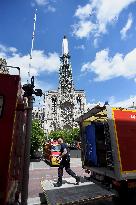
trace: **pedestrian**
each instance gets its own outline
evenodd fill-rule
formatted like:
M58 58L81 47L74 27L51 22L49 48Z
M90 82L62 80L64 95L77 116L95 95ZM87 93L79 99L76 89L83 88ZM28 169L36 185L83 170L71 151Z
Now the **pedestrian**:
M63 171L64 166L66 171L69 175L70 175L76 179L76 185L79 185L80 179L80 177L75 174L70 168L70 156L67 144L63 142L63 140L64 139L60 138L59 137L58 142L61 146L60 151L60 157L59 155L60 160L60 164L58 170L58 182L53 186L58 187L62 186L62 181Z

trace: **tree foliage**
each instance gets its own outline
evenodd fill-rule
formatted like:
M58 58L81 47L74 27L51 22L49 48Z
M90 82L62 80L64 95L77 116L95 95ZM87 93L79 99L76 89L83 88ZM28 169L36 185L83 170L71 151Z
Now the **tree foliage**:
M70 144L74 142L75 141L80 141L80 133L79 128L75 128L71 129L67 129L52 131L49 135L49 139L56 139L60 137L62 137L65 141L66 142Z
M44 135L44 131L41 127L41 124L39 120L35 119L33 120L32 121L32 126L31 141L31 154L32 156L34 152L37 151L38 151L38 149L42 148L43 144L43 142L45 139Z

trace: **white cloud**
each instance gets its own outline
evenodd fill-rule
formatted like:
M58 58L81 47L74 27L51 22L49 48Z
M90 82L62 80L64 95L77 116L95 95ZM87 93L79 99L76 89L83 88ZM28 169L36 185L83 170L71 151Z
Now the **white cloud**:
M109 55L109 50L107 49L105 49L101 51L96 53L96 56L94 61L92 62L88 62L83 65L81 70L82 72L89 71L90 71L96 74L96 78L93 80L98 81L102 81L111 79L117 77L121 76L125 78L136 78L136 48L124 56L122 54L118 53L116 53L114 57L110 58Z
M84 7L78 6L77 11L76 9L74 17L78 18L78 21L74 26L73 34L78 37L81 38L88 37L89 34L93 32L94 33L96 34L97 32L98 34L105 33L107 30L107 25L110 24L111 24L117 20L120 13L129 5L134 2L136 2L136 0L120 0L122 1L114 0L108 0L110 1L104 0L90 0ZM86 27L84 27L81 25L86 24L86 22L90 22L91 28L86 31ZM80 35L81 31L81 29L83 34L85 35Z
M106 28L107 23L110 23L117 19L122 10L128 6L130 4L136 1L134 0L120 0L122 1L114 0L109 0L111 1L103 0L98 0L96 1L92 1L96 3L94 3L94 7L96 8L97 12L97 18L99 26L99 32L104 32ZM100 4L97 3L99 2Z
M73 26L74 31L73 29L74 36L75 35L80 38L87 37L89 37L90 32L95 29L94 28L95 25L89 21L85 21L81 20L78 24L73 25Z
M17 52L17 49L14 47L9 47L9 51L15 53Z
M121 36L121 39L125 39L128 31L131 27L133 22L132 16L130 13L127 21L127 22L123 28L122 28L120 32Z
M38 50L34 50L32 55L33 57L31 61L31 67L29 67L30 61L30 57L29 54L25 55L23 55L20 53L15 53L12 51L17 51L17 49L11 49L11 47L9 47L9 48L2 45L0 45L0 57L5 58L7 62L7 64L12 66L16 66L20 67L21 71L21 77L23 82L26 82L28 75L29 68L30 68L31 74L32 75L37 76L41 74L39 73L46 72L57 72L60 64L59 56L56 52L52 53L45 54L44 51Z
M122 107L126 108L131 107L133 106L133 102L136 107L136 96L131 96L127 99L116 102L110 102L108 103L112 106L118 107Z
M55 12L56 10L56 8L50 4L55 3L57 2L53 0L33 0L33 2L31 2L31 4L34 8L35 4L39 6L43 7L46 9L43 11L48 12L48 11L51 12Z
M80 6L78 6L78 8L75 13L75 16L79 18L80 19L84 19L88 18L89 14L93 13L92 12L92 8L91 4L86 4L86 5L82 7Z
M53 6L49 5L48 7L48 11L55 12L56 10Z
M40 6L44 6L48 4L50 2L47 0L34 0L36 4Z
M14 53L18 51L17 50L15 47L7 47L1 44L0 45L0 51L3 52L7 53L10 52Z
M117 101L114 96L109 97L108 102L108 104L112 107L117 107L128 108L134 106L132 105L136 106L136 96L132 96L134 95L130 96L129 95L128 99ZM98 105L103 106L105 102L99 101L95 103L87 103L87 109L91 109L96 106Z
M98 105L103 106L104 104L105 103L98 101L100 102L94 103L87 103L86 108L87 111Z

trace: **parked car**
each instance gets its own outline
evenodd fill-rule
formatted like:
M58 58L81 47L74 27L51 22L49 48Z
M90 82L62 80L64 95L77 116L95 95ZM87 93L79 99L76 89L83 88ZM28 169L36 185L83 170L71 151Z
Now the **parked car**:
M76 141L74 142L69 145L69 149L72 150L77 150L82 148L80 148L81 146L81 142L78 142Z

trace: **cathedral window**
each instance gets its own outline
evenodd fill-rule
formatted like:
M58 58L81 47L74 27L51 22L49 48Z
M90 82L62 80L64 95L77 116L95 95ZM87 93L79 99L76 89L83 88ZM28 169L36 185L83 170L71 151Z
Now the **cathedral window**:
M54 96L52 98L52 107L54 113L56 110L57 102L57 98L58 97Z
M80 109L81 109L81 97L79 95L76 97L77 103L78 104Z

